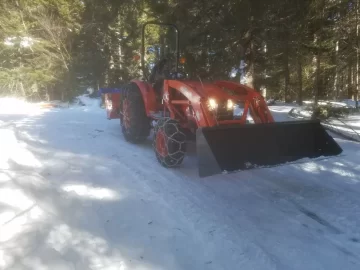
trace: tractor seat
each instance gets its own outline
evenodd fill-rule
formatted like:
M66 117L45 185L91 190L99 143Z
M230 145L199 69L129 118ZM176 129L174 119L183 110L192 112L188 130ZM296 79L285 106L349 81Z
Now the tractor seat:
M160 79L158 80L154 83L152 85L155 93L156 99L159 102L161 102L163 94L163 91L164 79Z
M156 64L155 65L152 70L149 78L149 82L152 84L156 96L158 101L161 101L163 93L163 87L164 81L165 79L170 77L170 73L168 69L168 59L162 59Z

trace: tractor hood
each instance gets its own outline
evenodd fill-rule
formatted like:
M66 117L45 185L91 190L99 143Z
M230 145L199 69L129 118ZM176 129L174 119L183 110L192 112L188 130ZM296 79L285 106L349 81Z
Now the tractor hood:
M239 89L236 91L223 87L218 86L214 83L203 83L196 81L183 81L183 83L184 83L194 90L201 98L213 98L219 100L238 99L243 96L247 94L247 90L239 85Z

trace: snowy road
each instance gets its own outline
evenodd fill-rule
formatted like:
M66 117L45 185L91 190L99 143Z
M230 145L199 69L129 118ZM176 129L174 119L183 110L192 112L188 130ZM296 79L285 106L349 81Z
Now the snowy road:
M341 157L218 176L202 179L198 178L195 154L192 150L181 168L172 170L162 168L155 160L150 141L141 147L126 143L121 134L118 121L106 121L104 111L97 108L83 108L57 109L31 115L0 114L0 269L34 269L38 270L79 269L130 270L155 269L171 270L184 269L249 269L253 270L326 269L360 269L360 144L337 139L345 151Z

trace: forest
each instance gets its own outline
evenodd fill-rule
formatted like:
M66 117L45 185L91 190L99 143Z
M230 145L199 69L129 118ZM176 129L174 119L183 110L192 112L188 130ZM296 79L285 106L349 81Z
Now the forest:
M141 27L147 20L177 24L180 34L180 54L186 61L180 66L189 79L214 80L218 79L240 81L262 92L263 96L301 104L303 100L327 100L356 99L359 88L359 0L185 0L1 0L0 5L0 95L25 97L30 100L68 100L90 87L96 90L102 87L120 87L133 78L142 77L139 58L141 43ZM160 30L154 30L149 33L155 38L161 36Z

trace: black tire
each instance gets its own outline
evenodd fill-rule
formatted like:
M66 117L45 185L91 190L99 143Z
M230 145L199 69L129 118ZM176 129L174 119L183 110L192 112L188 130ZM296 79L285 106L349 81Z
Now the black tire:
M145 141L148 136L149 136L151 127L150 124L150 120L146 114L145 107L142 95L139 89L136 84L130 83L122 92L120 100L120 118L121 128L124 136L126 140L132 143L139 143ZM126 112L124 111L126 108Z
M175 120L167 118L168 119L162 119L158 121L155 127L154 132L153 146L157 159L161 165L168 168L173 167L180 165L183 161L186 151L186 136L179 125L179 123ZM164 141L165 151L160 150L159 141L162 140L159 136L164 136Z

